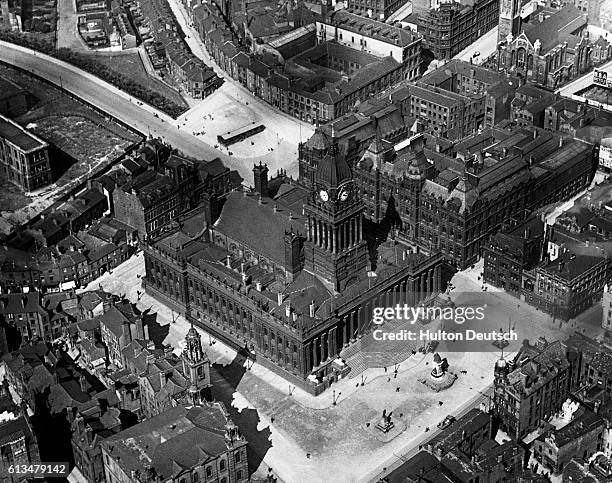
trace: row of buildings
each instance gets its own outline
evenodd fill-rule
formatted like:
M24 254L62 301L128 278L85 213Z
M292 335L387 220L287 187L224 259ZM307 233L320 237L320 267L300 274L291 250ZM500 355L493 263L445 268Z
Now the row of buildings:
M483 277L486 282L503 289L510 294L562 320L568 320L575 317L601 299L610 276L610 236L612 232L612 214L608 193L611 186L606 181L578 199L571 208L558 216L552 224L542 218L535 216L523 221L507 220L500 232L494 235L483 248L484 266ZM604 309L603 328L609 328L607 309Z
M256 9L246 13L232 9L230 17L224 16L223 9L213 4L199 5L192 9L188 6L194 24L207 50L220 66L233 78L248 88L250 92L286 113L312 123L323 122L339 117L370 97L403 80L415 80L421 73L421 37L408 30L342 10L333 12L324 7L322 15L315 16L302 5L288 13L269 14L275 9L275 2L266 2L265 8L259 2L257 7L269 13L260 15Z
M198 212L205 222L210 222L219 210L225 194L241 181L240 177L225 167L219 159L209 161L187 159L172 153L171 149L158 140L151 139L145 142L134 155L126 157L114 170L90 181L86 190L40 215L39 219L17 230L7 237L0 252L0 286L5 290L21 291L25 287L45 292L84 286L104 273L112 270L134 253L140 240L156 236L180 221L181 216L188 212Z
M104 273L110 271L127 259L136 249L138 237L135 229L107 216L108 206L106 198L96 189L92 188L64 204L61 209L46 215L22 231L16 232L7 238L0 252L0 264L1 268L0 285L4 290L21 291L24 286L45 292L69 289L84 286Z
M612 349L582 335L574 335L564 342L549 342L542 338L532 345L527 340L513 359L500 358L496 364L493 397L479 409L473 409L420 446L421 451L384 477L381 481L405 481L415 483L422 481L454 481L491 483L501 481L543 483L551 481L550 475L565 483L608 482L612 476L610 413L611 404L609 374Z
M182 36L182 32L168 4L158 0L141 0L136 2L134 9L139 14L134 18L147 45L151 40L157 46L154 50L166 61L160 64L152 58L154 66L162 76L167 75L193 98L202 99L208 96L222 84L222 79L216 75L213 69L192 53ZM151 54L152 50L147 49Z
M1 364L4 383L0 396L3 402L5 388L21 400L26 416L34 411L37 423L45 426L44 434L39 433L40 455L47 461L51 453L72 465L71 479L102 482L125 481L146 482L188 479L192 481L241 482L249 479L245 438L231 421L223 404L211 401L210 363L203 349L200 335L193 327L187 332L181 353L174 355L172 347L156 345L150 338L149 325L155 321L155 314L142 313L132 304L120 297L99 290L76 295L68 292L44 295L41 302L50 313L54 305L68 319L61 343L51 346L35 340L24 343L15 351L0 350L3 355ZM39 459L36 439L21 419L6 428L0 423L0 433L16 436L8 445L3 439L3 463L35 463ZM17 315L18 309L11 304L7 309ZM28 452L17 451L20 443ZM8 294L15 299L24 294Z
M355 183L365 204L365 216L374 223L393 225L398 237L415 251L430 253L439 251L460 268L470 266L479 258L482 247L508 217L523 217L525 212L558 200L566 199L589 185L597 167L597 161L592 144L532 126L528 128L508 121L519 84L516 80L460 61L453 61L414 84L396 88L386 98L380 97L365 104L358 111L317 129L311 138L299 147L300 183L312 187L320 163L335 138L353 170ZM511 91L504 90L512 83Z

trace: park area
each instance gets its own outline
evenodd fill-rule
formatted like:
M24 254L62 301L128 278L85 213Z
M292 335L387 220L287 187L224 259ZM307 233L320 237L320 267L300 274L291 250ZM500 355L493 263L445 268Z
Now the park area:
M150 91L155 92L163 96L186 109L189 107L181 95L173 88L158 79L151 76L146 70L139 54L134 48L128 51L108 53L109 52L98 52L95 54L87 54L91 59L120 74L122 74Z

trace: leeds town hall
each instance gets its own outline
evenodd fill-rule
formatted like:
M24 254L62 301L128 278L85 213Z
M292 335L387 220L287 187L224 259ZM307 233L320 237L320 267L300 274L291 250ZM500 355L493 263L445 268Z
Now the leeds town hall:
M395 240L394 230L374 225L364 218L364 204L345 157L332 136L329 148L318 164L316 176L307 183L297 182L280 173L270 179L266 165L254 165L254 190L231 191L225 198L218 218L207 227L204 216L196 214L180 222L172 232L145 245L146 276L144 283L147 292L185 315L189 320L313 394L320 394L332 381L350 371L342 357L362 335L370 332L372 307L431 303L447 282L450 271L441 253L426 255L414 252ZM414 169L418 169L419 157L413 156Z

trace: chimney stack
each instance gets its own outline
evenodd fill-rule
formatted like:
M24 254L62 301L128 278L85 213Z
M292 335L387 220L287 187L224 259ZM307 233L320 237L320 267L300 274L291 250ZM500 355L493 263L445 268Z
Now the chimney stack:
M226 266L227 268L231 268L231 258L229 254L226 257Z
M309 316L312 318L316 317L315 316L315 302L316 301L312 300L309 306Z
M290 317L291 313L291 308L290 304L286 304L288 305L285 305L285 311L286 317Z
M283 294L280 292L278 292L277 295L277 305L281 306L283 302Z
M293 322L297 321L298 315L298 314L294 312L292 315L292 318Z
M261 292L262 288L262 285L260 281L257 281L256 284L256 290L260 292Z

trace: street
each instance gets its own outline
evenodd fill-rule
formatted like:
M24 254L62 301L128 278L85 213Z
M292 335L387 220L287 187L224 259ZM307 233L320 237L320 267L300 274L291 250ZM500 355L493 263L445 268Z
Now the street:
M232 131L254 122L265 124L266 128L263 132L226 148L218 148L240 158L261 160L267 163L271 171L282 168L292 175L297 173L297 147L299 142L304 142L314 133L314 126L282 112L255 96L221 69L207 52L197 32L193 27L183 4L178 0L167 0L182 29L187 36L185 40L193 53L214 69L218 76L224 79L224 84L209 96L177 119L181 126L189 132L196 132L198 137L210 145L217 145L217 135Z
M476 41L455 56L454 58L468 62L472 59L474 63L478 65L481 63L494 53L496 52L497 46L498 27L497 26L483 35ZM480 53L475 58L474 53Z
M247 185L252 183L252 172L253 158L246 159L236 156L229 156L194 136L188 129L181 129L174 119L151 106L137 100L125 92L98 78L73 66L38 52L0 40L0 60L35 74L63 88L144 134L162 138L185 155L200 159L212 160L216 157L220 158L228 168L238 171ZM276 151L264 156L259 156L255 159L267 163L272 173L281 168L286 169L288 175L296 176L298 167L294 157L277 156Z

